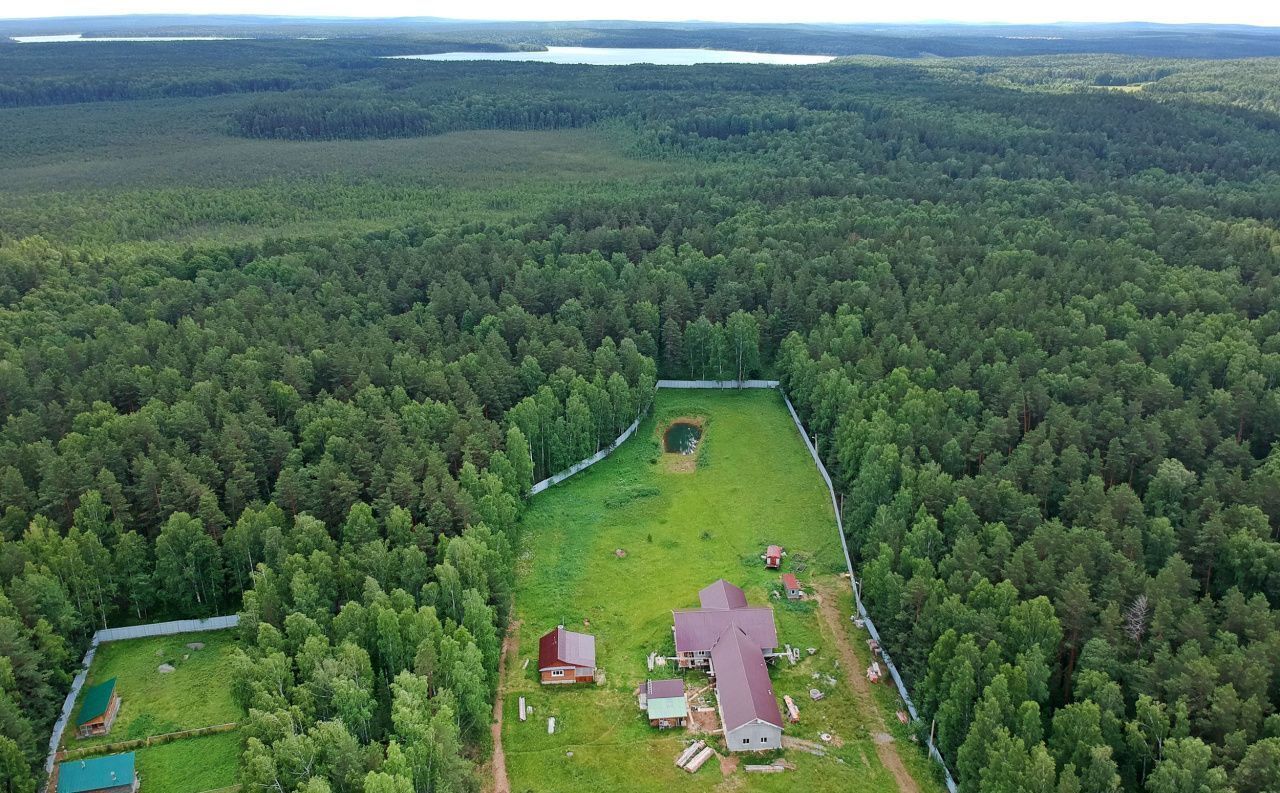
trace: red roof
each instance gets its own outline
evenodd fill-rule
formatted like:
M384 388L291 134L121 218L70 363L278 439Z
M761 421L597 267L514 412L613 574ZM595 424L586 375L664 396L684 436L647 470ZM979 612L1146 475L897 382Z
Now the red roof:
M780 558L783 552L782 546L774 545L769 545L766 551L766 556L773 558Z
M722 579L719 580L699 591L699 600L703 609L731 609L747 607L747 599L742 589Z
M784 587L789 590L799 590L801 587L796 577L791 573L784 573L781 577Z
M734 627L741 630L762 650L771 650L778 646L773 611L770 607L749 607L742 589L721 578L699 592L699 600L703 608L673 611L676 652L709 651L727 628Z
M735 628L727 631L716 643L710 652L716 680L716 689L725 731L730 731L757 720L782 728L783 722L764 657L760 649L740 630Z
M684 682L680 679L663 679L661 680L649 680L646 684L646 694L649 699L674 698L684 696Z
M595 640L593 636L569 631L560 626L541 637L539 648L539 671L570 667L578 667L595 668Z
M768 607L750 607L728 610L702 609L673 612L676 652L708 651L729 626L733 626L741 630L755 642L758 648L771 650L778 646L773 610Z

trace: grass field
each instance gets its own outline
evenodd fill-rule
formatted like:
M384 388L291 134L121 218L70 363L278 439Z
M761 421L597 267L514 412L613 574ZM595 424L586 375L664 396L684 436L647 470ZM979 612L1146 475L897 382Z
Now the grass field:
M147 793L197 793L224 788L235 784L240 756L240 732L229 732L185 739L162 745L144 748L136 751L136 768L140 778L141 789Z
M64 736L64 745L71 749L105 744L237 721L243 716L231 697L229 655L234 645L234 634L227 630L104 643L99 646L84 689L113 677L117 678L117 691L122 701L118 716L109 735L82 740L74 737L74 717ZM176 667L172 673L160 673L157 669L164 662ZM190 650L185 645L194 642L204 642L204 649Z
M776 391L663 391L637 435L607 460L535 499L524 519L524 550L517 593L518 650L507 659L503 740L512 791L659 791L677 785L683 790L708 790L721 785L745 790L868 793L897 789L890 773L880 762L871 736L883 719L857 703L846 676L863 670L842 668L830 622L819 619L814 602L793 603L769 597L778 584L778 573L764 569L760 556L767 543L781 543L789 553L782 570L796 573L805 585L817 585L840 610L839 629L850 643L862 641L847 622L852 606L846 580L837 577L844 564L827 493ZM774 691L794 695L802 711L801 723L787 727L787 735L816 741L823 732L835 735L826 758L789 750L783 754L797 769L780 774L747 774L739 769L726 779L713 762L692 777L673 766L687 732L652 730L643 719L632 691L647 677L647 653L672 651L671 609L697 605L697 591L721 576L743 587L752 603L774 605L781 642L819 650L796 665L773 667ZM558 624L597 635L598 665L607 673L604 686L542 688L536 678L537 640L542 633ZM660 451L660 432L671 418L703 417L707 424L695 465L685 465ZM921 789L935 789L926 760L911 744L897 743ZM523 724L517 719L519 696L533 706L536 715ZM806 695L812 685L825 690L827 698L815 704ZM546 717L557 717L557 733L547 735ZM673 667L655 671L655 677L674 675Z
M83 245L129 242L167 245L362 232L458 220L491 221L532 217L566 195L585 197L670 172L670 165L625 157L625 134L599 129L540 131L468 131L429 137L382 140L289 141L248 139L227 134L225 117L248 100L240 96L218 96L175 103L157 100L0 109L0 227L13 236L40 234Z

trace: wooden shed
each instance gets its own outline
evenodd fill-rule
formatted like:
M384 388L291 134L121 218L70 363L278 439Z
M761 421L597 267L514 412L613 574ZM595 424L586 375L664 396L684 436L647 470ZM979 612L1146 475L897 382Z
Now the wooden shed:
M780 567L784 552L781 546L775 545L769 545L763 557L764 559L766 568L772 569L776 569Z
M802 599L804 596L804 592L796 576L791 573L786 573L781 576L782 582L787 598L793 600Z
M105 735L109 733L121 705L121 701L116 691L116 678L112 678L88 689L85 693L77 719L77 736L81 738Z

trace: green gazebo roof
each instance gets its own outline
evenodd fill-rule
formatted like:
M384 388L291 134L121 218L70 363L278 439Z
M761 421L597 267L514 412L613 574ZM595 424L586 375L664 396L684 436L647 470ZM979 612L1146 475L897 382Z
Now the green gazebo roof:
M123 786L132 785L135 773L135 757L133 752L88 759L67 761L60 764L58 770L57 793L81 793Z
M112 678L102 683L94 686L86 691L78 718L77 726L82 725L105 714L110 704L116 683L116 678Z

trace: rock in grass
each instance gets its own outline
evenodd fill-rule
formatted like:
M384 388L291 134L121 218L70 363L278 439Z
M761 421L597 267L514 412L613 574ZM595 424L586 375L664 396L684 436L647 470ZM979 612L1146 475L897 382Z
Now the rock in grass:
M171 673L175 671L175 667L167 663L162 663L157 667L157 671L162 674L166 674Z

